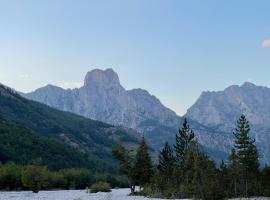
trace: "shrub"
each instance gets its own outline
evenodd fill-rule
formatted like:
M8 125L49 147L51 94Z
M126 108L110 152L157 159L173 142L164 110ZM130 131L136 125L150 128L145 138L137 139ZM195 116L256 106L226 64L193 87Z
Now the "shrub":
M98 182L100 183L96 183L91 186L90 191L91 193L104 192L110 192L111 190L111 185L109 183L105 182Z

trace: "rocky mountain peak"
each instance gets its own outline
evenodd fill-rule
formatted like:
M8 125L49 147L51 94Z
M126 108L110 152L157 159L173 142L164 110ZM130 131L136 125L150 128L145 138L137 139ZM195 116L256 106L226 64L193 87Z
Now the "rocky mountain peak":
M84 86L99 85L120 85L120 83L118 75L114 70L109 68L110 69L103 70L99 69L95 69L91 71L89 71L85 77L84 84Z
M252 83L247 81L248 82L244 82L241 87L244 88L252 88L256 87L256 85Z

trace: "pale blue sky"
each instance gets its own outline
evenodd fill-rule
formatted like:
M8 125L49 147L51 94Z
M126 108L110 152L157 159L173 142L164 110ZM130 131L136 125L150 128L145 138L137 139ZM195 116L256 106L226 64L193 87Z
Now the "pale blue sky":
M173 1L167 0L125 0L119 1L107 0L85 1L63 0L25 1L0 0L0 81L20 91L30 91L48 83L73 87L83 81L85 73L94 68L112 68L118 72L122 85L128 89L141 87L157 96L164 104L180 114L184 113L188 107L194 103L202 91L209 90L220 90L232 84L241 84L245 81L251 81L259 85L270 86L270 46L270 41L265 41L263 48L262 42L270 38L270 1L224 0L177 0Z

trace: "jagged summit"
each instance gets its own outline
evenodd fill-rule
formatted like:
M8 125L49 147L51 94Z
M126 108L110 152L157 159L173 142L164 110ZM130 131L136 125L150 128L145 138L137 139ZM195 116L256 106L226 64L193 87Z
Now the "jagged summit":
M120 83L118 75L113 69L109 68L110 69L103 70L99 69L95 69L90 71L86 74L84 82L84 86L86 86L86 87L91 85L93 84L97 85L95 84L101 85L99 84L106 85L120 85Z
M243 83L241 87L247 87L252 88L257 86L253 83L248 81L247 81Z

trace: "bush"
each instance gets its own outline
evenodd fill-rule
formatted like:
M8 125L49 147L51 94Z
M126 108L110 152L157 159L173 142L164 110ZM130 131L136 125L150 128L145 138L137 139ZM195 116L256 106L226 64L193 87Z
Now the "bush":
M109 183L103 182L98 182L100 183L93 184L90 189L91 194L92 193L103 192L111 192L111 185Z

